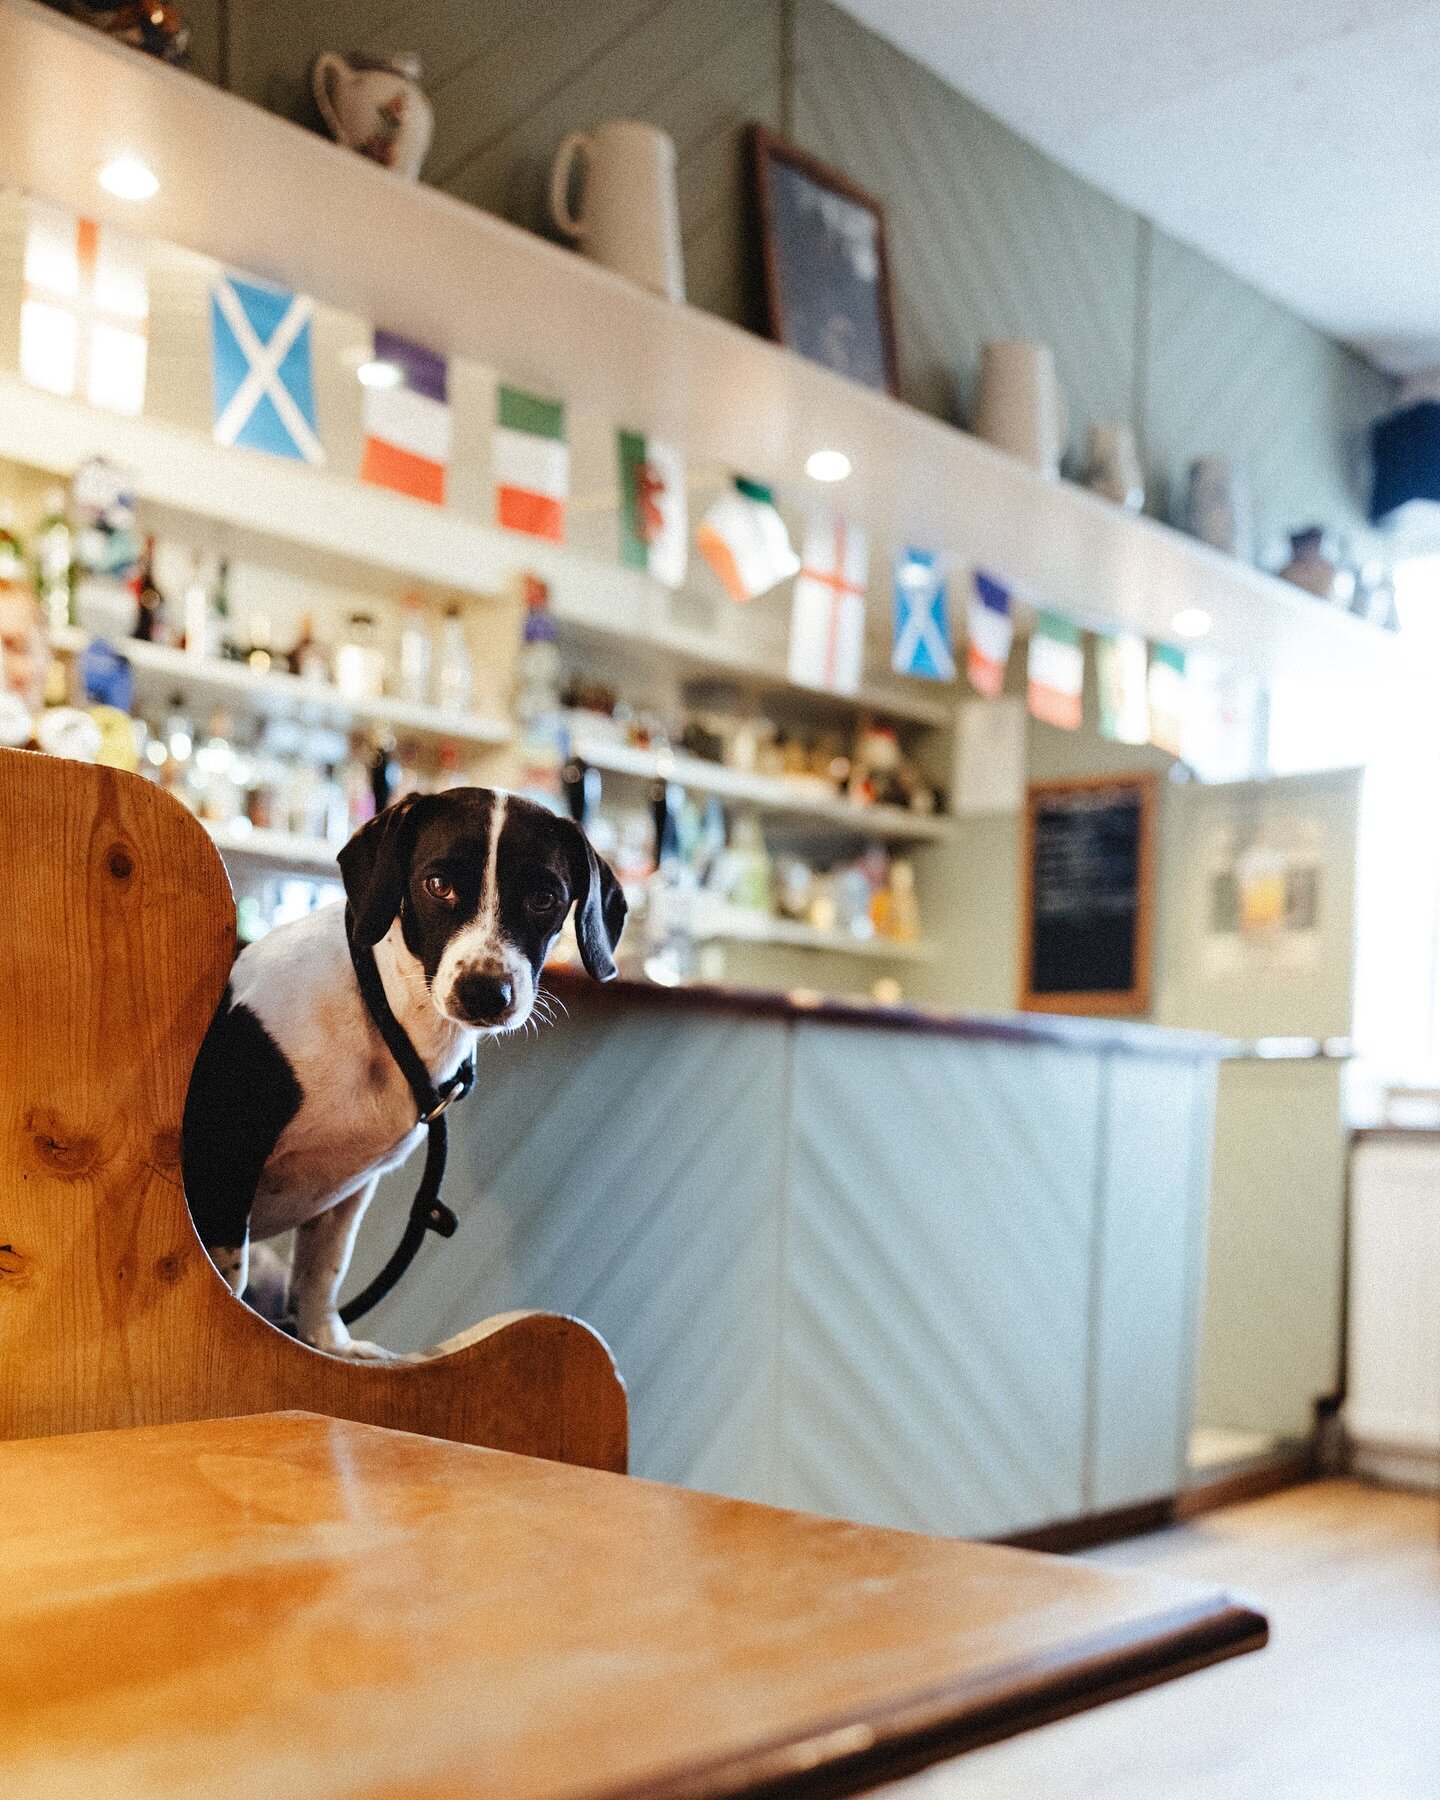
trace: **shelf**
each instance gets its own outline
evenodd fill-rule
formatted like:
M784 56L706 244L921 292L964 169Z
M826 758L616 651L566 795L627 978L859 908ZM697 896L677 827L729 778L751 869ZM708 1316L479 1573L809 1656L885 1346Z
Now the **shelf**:
M852 835L883 841L932 841L953 835L954 825L948 817L918 813L900 807L857 805L816 784L813 790L787 779L739 772L681 751L647 749L586 737L583 731L572 732L572 754L602 771L640 778L669 780L699 792L753 805L760 813L775 817L805 818L833 825Z
M1214 619L1205 648L1254 672L1354 684L1388 677L1400 663L1394 638L1153 521L1133 517L1070 483L1047 481L964 432L842 378L699 310L655 298L586 259L421 184L414 184L257 107L117 45L27 0L0 0L0 59L10 83L0 118L0 181L297 287L453 356L468 357L520 384L563 395L573 410L683 445L692 463L736 468L800 497L816 492L803 473L807 455L820 445L844 448L856 470L833 500L867 524L877 545L913 541L994 570L1026 600L1057 605L1093 627L1128 628L1164 640L1177 610L1200 606ZM430 556L436 579L467 588L490 580L467 565L475 528L440 515L420 530L413 503L369 492L334 511L390 519L410 538L389 565L419 570ZM141 209L103 194L94 175L121 142L157 172L160 189ZM257 501L273 467L245 479ZM524 559L545 574L542 557L527 542ZM338 478L311 471L317 494Z
M389 697L353 701L328 684L305 681L283 672L259 672L246 665L193 656L182 650L126 638L112 645L128 659L140 683L156 687L197 691L232 700L268 717L297 715L333 725L380 724L414 735L489 747L510 743L514 734L509 722L480 716L451 714L433 706L417 705ZM53 635L52 642L58 651L73 653L83 650L89 640L86 634L74 629Z
M270 866L308 873L325 875L338 883L339 875L336 849L325 840L282 831L259 829L233 825L223 826L206 823L205 828L223 856L260 862Z
M924 942L901 942L877 937L861 938L840 930L826 930L699 896L692 919L694 934L698 941L729 941L776 945L893 961L926 962L934 959L934 947Z

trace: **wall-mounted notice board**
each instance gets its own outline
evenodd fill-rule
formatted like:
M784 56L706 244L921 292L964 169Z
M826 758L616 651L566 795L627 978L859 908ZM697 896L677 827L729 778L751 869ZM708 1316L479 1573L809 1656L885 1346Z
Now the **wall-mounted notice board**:
M1154 893L1154 854L1157 783L1153 775L1129 775L1035 784L1027 789L1022 871L1021 1009L1086 1014L1137 1015L1148 1011Z

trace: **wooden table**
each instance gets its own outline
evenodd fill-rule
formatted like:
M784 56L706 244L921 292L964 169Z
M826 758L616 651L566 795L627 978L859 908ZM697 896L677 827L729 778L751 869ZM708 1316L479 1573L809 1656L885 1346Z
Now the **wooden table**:
M527 1800L841 1794L1264 1643L1265 1620L1221 1594L1014 1551L864 1527L311 1415L274 1415L0 1444L0 1792L9 1800L204 1794L205 1799Z

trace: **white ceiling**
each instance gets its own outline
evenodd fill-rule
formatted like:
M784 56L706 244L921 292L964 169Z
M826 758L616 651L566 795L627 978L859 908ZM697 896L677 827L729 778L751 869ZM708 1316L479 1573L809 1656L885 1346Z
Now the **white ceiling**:
M1383 365L1401 372L1440 362L1440 0L1039 0L840 0L846 9L1068 167L1330 332L1359 345Z

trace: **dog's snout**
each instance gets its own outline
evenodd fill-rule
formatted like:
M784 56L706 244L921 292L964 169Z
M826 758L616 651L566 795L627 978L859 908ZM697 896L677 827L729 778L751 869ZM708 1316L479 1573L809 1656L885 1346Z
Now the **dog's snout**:
M467 971L456 983L455 996L461 1010L466 1018L477 1024L496 1022L507 1014L514 1002L514 985L509 976Z

